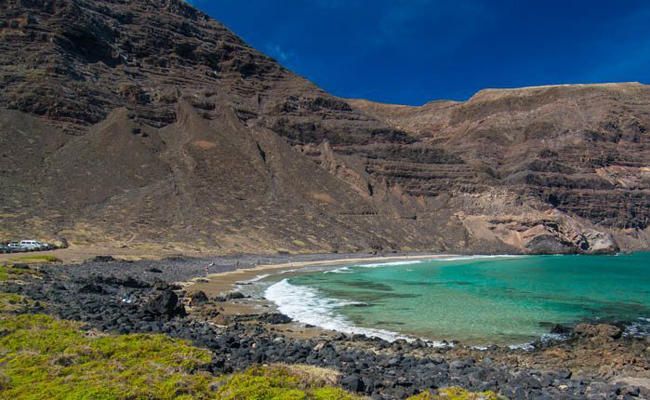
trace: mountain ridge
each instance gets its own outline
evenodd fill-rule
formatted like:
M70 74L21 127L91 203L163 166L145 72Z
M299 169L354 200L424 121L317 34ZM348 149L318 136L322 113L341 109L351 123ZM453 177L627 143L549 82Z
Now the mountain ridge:
M334 97L246 44L224 26L180 0L97 1L91 0L62 0L47 2L11 0L0 6L6 22L0 23L0 70L4 89L0 95L0 158L2 238L21 235L62 236L79 243L106 242L121 245L152 245L226 252L409 250L469 252L606 252L649 248L650 189L649 160L650 86L625 84L626 91L607 85L537 87L523 100L509 92L480 91L466 102L435 102L418 107L386 105Z

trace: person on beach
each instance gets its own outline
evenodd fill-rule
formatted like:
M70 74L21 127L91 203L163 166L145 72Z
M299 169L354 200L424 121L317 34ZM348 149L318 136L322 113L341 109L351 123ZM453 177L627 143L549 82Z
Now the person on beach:
M213 262L205 266L205 272L206 278L209 274L209 267L211 267L215 265L215 263Z

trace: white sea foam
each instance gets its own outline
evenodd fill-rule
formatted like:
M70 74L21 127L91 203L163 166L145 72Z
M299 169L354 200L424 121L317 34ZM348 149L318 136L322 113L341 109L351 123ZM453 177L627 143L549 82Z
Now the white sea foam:
M418 264L423 262L423 260L410 260L408 261L404 261L384 262L378 263L358 264L345 266L341 267L331 270L326 271L323 273L348 273L352 272L350 268L377 268L382 267L397 266Z
M260 274L262 275L258 275L251 279L244 281L246 283L253 283L261 280L270 276L270 274Z
M559 333L546 333L541 336L540 341L543 343L548 343L556 341L563 341L568 339L569 337L568 335Z
M423 262L423 260L411 260L407 261L403 261L385 262L362 264L353 265L357 267L370 268L375 268L379 267L396 266L407 265L418 264Z
M531 341L526 343L518 344L514 344L508 345L508 348L512 350L518 350L531 351L535 349Z
M426 262L439 262L462 261L472 260L489 259L512 258L525 257L522 255L470 255L468 256L454 256L416 260L408 260L388 262L382 262L350 265L341 267L331 270L324 271L324 273L350 273L352 268L377 268L395 266L399 266L420 264ZM407 271L412 271L411 269L407 269Z
M428 261L465 261L470 260L491 259L514 258L526 257L522 255L468 255L466 256L454 256L431 259Z
M353 271L350 271L350 267L346 266L344 267L342 267L331 270L327 270L323 272L325 273L349 273Z
M644 317L640 317L635 321L634 321L627 326L626 327L624 332L624 336L635 337L646 337L650 336L650 318Z
M371 337L377 337L389 341L400 339L413 340L413 339L388 330L357 327L352 324L344 317L336 313L337 308L344 306L358 303L329 298L321 295L317 289L304 286L292 285L286 278L265 289L264 297L277 305L279 311L296 321L316 326L349 334L361 334Z

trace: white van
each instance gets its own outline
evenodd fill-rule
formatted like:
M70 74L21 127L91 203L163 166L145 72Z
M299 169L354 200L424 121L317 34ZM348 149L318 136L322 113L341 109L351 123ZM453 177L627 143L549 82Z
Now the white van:
M46 247L47 246L43 243L36 240L21 240L19 243L20 247L29 250L38 250Z

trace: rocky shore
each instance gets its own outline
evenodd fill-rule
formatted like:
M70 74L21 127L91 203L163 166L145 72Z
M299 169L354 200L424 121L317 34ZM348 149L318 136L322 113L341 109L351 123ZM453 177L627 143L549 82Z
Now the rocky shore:
M213 351L213 359L208 369L216 374L237 371L255 364L279 362L300 363L336 369L342 373L340 384L346 389L378 399L399 399L430 388L458 386L477 391L492 390L512 399L619 399L650 398L650 391L646 385L650 377L650 342L647 338L623 336L618 326L582 324L566 332L569 339L561 342L537 343L534 350L528 351L494 347L481 351L461 346L450 348L435 348L423 341L408 342L401 340L392 343L378 339L333 333L309 338L297 338L278 328L290 321L286 316L272 312L238 318L221 316L224 300L186 291L177 283L201 276L266 262L317 260L319 256L277 256L268 258L244 256L203 260L177 258L158 261L124 262L105 257L78 265L60 266L22 266L35 274L24 274L20 281L4 282L3 291L21 294L36 301L31 311L50 313L66 319L84 321L87 329L122 333L141 332L158 332L185 339ZM213 322L221 315L220 324ZM344 255L330 255L336 259Z

